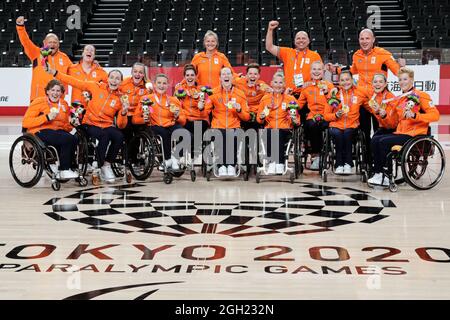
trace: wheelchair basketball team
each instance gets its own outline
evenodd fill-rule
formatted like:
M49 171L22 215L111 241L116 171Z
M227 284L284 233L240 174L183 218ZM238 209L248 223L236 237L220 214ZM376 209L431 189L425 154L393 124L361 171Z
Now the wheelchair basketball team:
M28 152L34 138L40 142L34 146L51 146L56 152L57 161L47 166L54 182L75 179L85 186L86 167L98 168L100 180L111 183L129 169L137 179L144 180L149 176L154 166L164 172L164 182L171 183L172 176L179 177L190 166L192 181L195 181L194 163L200 163L208 181L212 171L216 177L238 177L242 169L246 180L251 172L249 163L238 159L237 148L248 154L248 146L238 146L238 130L256 130L260 144L257 148L259 156L255 169L258 183L260 175L283 175L291 171L291 182L306 168L319 171L325 182L328 166L338 175L360 173L370 186L389 186L398 175L392 175L392 154L416 137L426 137L441 150L440 145L430 136L429 124L439 120L439 113L428 94L414 88L414 71L395 61L387 50L374 46L375 38L371 30L366 29L360 32L360 49L354 54L352 67L339 67L330 63L325 65L317 53L308 49L309 39L307 32L299 31L295 38L295 48L278 47L273 44L272 33L279 23L271 20L267 29L266 49L282 61L284 70L275 72L269 85L260 80L261 70L258 64L247 64L245 75L236 73L223 53L218 51L218 36L210 30L204 36L204 52L197 53L183 69L183 80L175 86L174 95L168 95L169 77L161 72L150 81L144 64L137 62L132 66L130 77L124 79L120 70L111 70L108 75L95 61L95 49L91 44L85 47L80 62L63 69L64 59L44 59L41 64L42 54L32 57L30 52L40 50L27 36L22 18L16 20L20 40L33 63L32 101L24 117L22 125L28 137L20 152L22 163L33 164L33 153ZM201 150L192 149L180 156L174 152L175 142L171 134L182 128L187 129L193 142L196 128L200 128L202 135L210 129L216 129L223 137L222 147L219 143L206 146L202 140ZM215 154L221 149L223 161L209 165L197 158L207 147ZM401 93L398 97L388 90L387 69L391 69L398 76ZM50 57L61 54L56 34L48 34L43 45L50 49ZM72 106L68 105L63 98L68 84L73 87ZM337 75L337 86L324 79L325 69ZM231 136L234 149L233 156L229 156L229 140ZM18 174L11 168L14 178L23 186L34 185L19 182ZM294 157L294 169L288 168L290 155ZM267 133L267 141L261 144L260 134ZM277 132L278 141L271 140L271 132ZM278 154L272 155L272 149L278 149ZM358 85L354 79L354 74L358 74Z

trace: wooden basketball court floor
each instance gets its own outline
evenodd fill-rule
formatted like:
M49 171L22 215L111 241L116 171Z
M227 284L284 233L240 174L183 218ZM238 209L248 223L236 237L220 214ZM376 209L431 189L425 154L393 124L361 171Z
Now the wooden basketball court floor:
M8 158L10 145L19 134L20 118L0 118L0 299L261 299L265 300L292 299L450 299L450 179L448 172L439 186L429 191L418 191L404 185L395 193L379 189L370 189L356 177L333 177L326 183L321 182L316 173L307 171L292 185L282 178L268 179L256 185L253 177L247 182L240 180L213 180L209 182L200 177L194 184L187 175L166 186L160 176L152 176L148 181L129 184L123 181L110 185L81 187L70 181L57 192L51 190L48 179L31 189L20 188L13 180L9 171Z

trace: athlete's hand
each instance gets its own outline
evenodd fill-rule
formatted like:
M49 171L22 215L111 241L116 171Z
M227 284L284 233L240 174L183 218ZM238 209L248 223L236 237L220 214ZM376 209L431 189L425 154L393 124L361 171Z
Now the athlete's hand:
M16 24L22 26L25 24L25 20L23 16L19 16L16 20Z
M273 30L279 26L279 22L275 20L273 20L269 22L268 26L268 30L272 31Z

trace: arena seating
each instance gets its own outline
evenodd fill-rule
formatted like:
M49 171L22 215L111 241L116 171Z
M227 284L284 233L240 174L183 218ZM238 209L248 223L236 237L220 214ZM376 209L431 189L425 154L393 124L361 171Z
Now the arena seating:
M84 44L94 44L97 49L97 58L103 65L118 66L128 66L137 60L153 66L166 66L181 65L189 61L197 50L203 50L202 41L204 33L211 28L219 35L220 51L226 53L233 65L243 65L254 61L263 65L277 64L278 60L265 50L265 36L268 22L274 18L281 22L274 35L274 42L279 45L292 47L296 31L305 30L309 32L311 40L311 48L318 51L326 62L330 60L348 64L354 51L358 49L358 31L365 27L368 18L367 7L376 4L381 8L381 29L375 30L380 46L391 48L450 48L449 32L450 26L450 4L448 0L275 0L88 0L76 2L80 8L82 29L69 30L66 22L71 13L67 13L67 8L74 1L42 0L23 0L19 2L7 0L0 2L0 66L25 66L30 64L17 37L15 29L15 18L23 14L27 20L26 27L33 41L39 44L50 30L61 37L61 49L75 60L79 59Z

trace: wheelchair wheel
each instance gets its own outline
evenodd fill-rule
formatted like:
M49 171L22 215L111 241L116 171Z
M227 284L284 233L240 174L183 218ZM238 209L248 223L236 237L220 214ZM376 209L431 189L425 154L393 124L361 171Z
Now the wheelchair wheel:
M145 180L152 174L153 168L155 164L155 160L154 151L151 138L145 132L140 132L131 139L130 144L129 150L133 150L137 152L130 152L129 159L129 166L131 173L135 179L140 180Z
M84 177L80 177L82 178L77 178L76 180L81 187L84 187L88 185L88 182L86 178Z
M84 177L86 176L87 168L89 160L89 149L88 140L86 134L81 130L77 129L76 136L78 140L78 144L76 150L74 162L74 167L76 167L79 175L80 177Z
M303 173L302 156L301 148L302 146L304 134L303 129L302 127L299 128L294 130L294 137L293 141L294 147L294 165L295 178L296 180L299 176L299 175Z
M11 148L9 156L9 164L11 173L14 179L20 186L28 188L32 187L37 184L42 176L44 167L44 158L42 149L35 140L29 135L24 135L15 140Z
M260 184L258 183L260 183L261 173L258 171L255 176L256 180L256 183Z
M61 183L59 181L55 181L51 186L54 191L59 191L61 187Z
M289 180L291 184L293 184L295 180L295 173L293 172L291 172L289 176Z
M432 188L440 182L445 172L445 154L440 144L436 140L431 137L426 136L412 139L402 148L401 169L402 169L403 177L407 183L416 189L421 190L427 190Z
M196 172L193 170L190 171L191 181L194 182L196 181Z
M163 179L165 184L171 184L173 180L173 176L169 173L165 173L164 176L164 178Z

